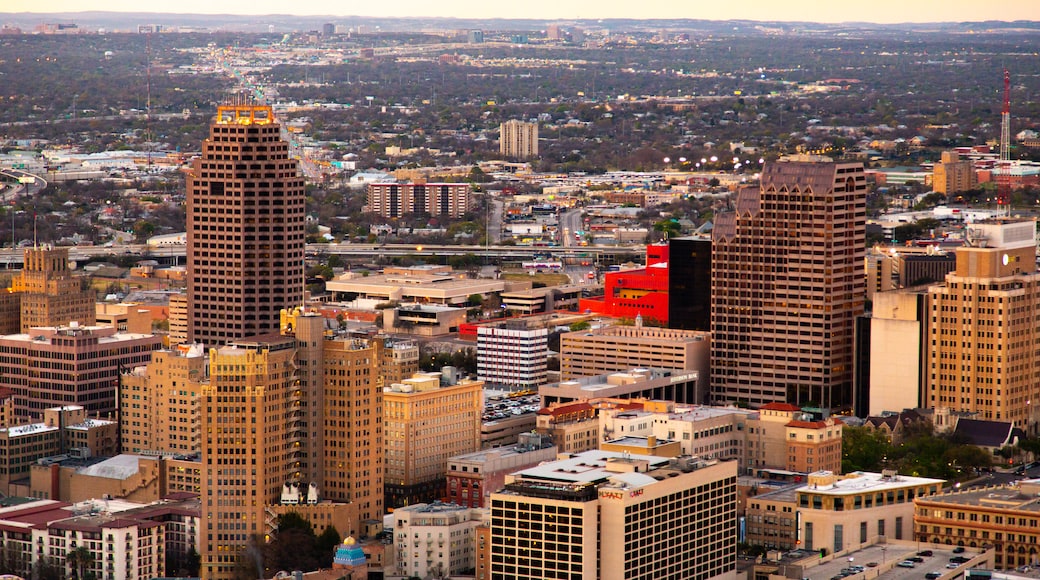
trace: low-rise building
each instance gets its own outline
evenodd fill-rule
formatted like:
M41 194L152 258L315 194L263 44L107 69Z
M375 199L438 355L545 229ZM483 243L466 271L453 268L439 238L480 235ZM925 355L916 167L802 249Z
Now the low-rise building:
M478 451L449 458L447 472L447 493L446 501L467 507L488 507L491 493L501 488L508 473L535 466L542 462L556 459L558 449L549 438L532 433L521 435L519 442L514 445Z
M465 323L467 316L466 308L455 307L438 304L425 304L413 303L383 310L382 327L384 331L393 333L429 337L447 335L458 331L461 324Z
M607 398L646 399L670 401L686 404L695 404L703 399L702 392L705 387L698 371L680 371L656 368L634 368L624 371L572 379L544 385L538 388L543 407L558 403L565 403L592 399Z
M999 486L950 490L945 493L915 498L914 536L919 542L935 544L960 546L975 549L992 546L994 554L994 568L1008 570L1023 566L1037 567L1040 561L1040 480L1032 479Z
M394 511L394 546L396 550L396 565L394 573L401 576L425 578L430 577L443 578L465 573L476 568L476 528L485 516L485 510L438 502L428 504L424 503L399 508Z

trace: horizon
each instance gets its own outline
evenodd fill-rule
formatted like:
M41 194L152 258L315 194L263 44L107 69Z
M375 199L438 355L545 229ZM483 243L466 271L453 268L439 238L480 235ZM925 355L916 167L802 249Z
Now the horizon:
M678 6L669 0L649 0L638 5L625 2L598 4L589 0L536 0L520 5L498 5L472 0L449 0L436 4L414 0L406 0L390 5L374 3L350 5L347 11L341 3L321 1L294 6L294 13L287 13L285 2L269 0L231 0L216 4L199 0L184 0L175 4L176 10L141 10L141 4L133 0L110 0L101 11L95 2L83 0L11 0L0 15L25 18L32 15L92 13L170 16L204 16L336 18L401 18L488 20L646 20L682 20L780 22L825 24L927 24L936 23L1040 21L1040 5L1033 0L1010 0L1001 4L998 13L994 14L994 6L967 0L927 0L911 3L894 0L880 0L867 4L818 3L813 0L794 0L784 3L750 0L739 6L728 4Z

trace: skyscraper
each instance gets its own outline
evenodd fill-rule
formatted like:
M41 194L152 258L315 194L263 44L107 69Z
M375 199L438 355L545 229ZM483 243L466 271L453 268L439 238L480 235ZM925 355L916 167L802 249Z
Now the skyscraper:
M799 405L812 404L832 408L846 408L851 404L854 322L864 309L865 282L862 272L865 254L865 178L862 163L838 163L820 156L797 156L764 166L759 187L740 189L735 198L735 211L718 214L713 232L711 312L712 316L711 373L712 397L715 402L744 402L756 407L771 402L788 402Z
M305 212L304 183L296 161L289 158L289 145L283 138L270 106L254 104L219 105L217 115L210 127L210 136L203 142L201 158L195 160L187 181L188 340L214 347L247 337L279 331L279 310L303 303Z
M1040 276L1035 263L1035 222L1031 219L1001 219L973 223L966 234L971 245L956 249L956 270L946 276L944 284L930 287L929 340L925 406L978 413L981 419L1010 422L1036 433L1038 411L1034 408L1040 405L1040 371L1035 362L1036 345L1040 339L1036 316L1040 295Z

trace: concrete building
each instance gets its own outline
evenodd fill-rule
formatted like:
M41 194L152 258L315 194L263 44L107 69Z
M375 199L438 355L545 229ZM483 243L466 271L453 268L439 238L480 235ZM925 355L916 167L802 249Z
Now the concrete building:
M396 551L394 574L404 577L443 578L463 574L475 568L476 560L476 528L485 516L486 511L438 502L401 507L394 511L394 547Z
M517 120L509 120L500 124L500 153L503 157L511 159L526 159L538 156L538 148L539 130L537 123L530 123Z
M667 325L669 320L669 245L660 243L646 245L646 267L628 269L604 274L604 292L602 296L591 298L582 298L579 303L579 312L593 312L605 316L635 320L637 326L641 326L643 320L660 325Z
M153 351L148 365L134 368L122 376L122 387L120 391L121 435L122 453L157 452L167 454L193 454L201 451L201 427L198 401L203 383L207 376L209 360L202 346L181 344L172 348Z
M639 326L609 326L593 329L564 333L560 338L561 380L566 381L584 377L624 371L635 368L652 368L696 371L706 385L709 377L709 362L711 335L705 332Z
M445 501L467 507L481 508L490 506L490 494L501 488L508 473L535 466L542 462L556 460L557 447L553 445L550 438L531 433L526 433L520 436L519 442L513 445L482 450L449 458L446 477L447 485L447 494Z
M66 405L81 405L89 416L111 417L116 411L118 385L121 371L148 362L153 350L159 347L161 339L155 336L122 333L111 327L70 325L66 327L47 327L33 328L27 333L0 337L0 382L0 386L14 390L16 414L24 420L38 420L44 409Z
M598 401L594 404L587 401L566 403L554 403L538 411L537 415L536 432L549 438L558 448L560 453L567 454L577 453L598 449L601 438L599 422L597 418L599 408L613 404L623 409L642 408L642 403L634 402L612 402Z
M20 297L20 333L28 333L32 327L64 326L76 322L82 326L90 326L95 323L94 308L95 296L85 278L74 276L70 267L68 248L57 248L50 246L37 246L24 249L24 269L12 279L11 291Z
M477 381L447 379L443 385L441 373L418 373L411 378L385 387L383 392L384 412L383 426L385 435L385 508L393 508L431 501L445 497L445 477L448 458L478 450L480 446L481 420L483 408L483 382Z
M857 385L857 390L867 390L866 394L857 392L857 411L863 409L868 416L874 416L886 411L898 411L921 407L927 367L927 308L925 291L919 290L901 290L879 293L874 296L873 312L869 321L869 343L864 347L869 348L868 381L864 384ZM865 407L860 405L860 401L866 402Z
M934 246L922 247L876 247L869 250L866 260L867 288L867 300L874 300L876 293L923 285L942 281L948 273L954 270L956 263L954 253L938 249Z
M118 425L114 420L90 419L83 407L68 405L44 410L42 422L23 424L0 429L0 457L5 458L0 469L0 492L10 495L17 485L25 485L30 478L31 467L43 458L63 454L85 457L113 455L117 452Z
M279 331L279 310L303 304L304 295L304 182L296 160L289 158L289 145L283 138L270 106L253 104L235 105L220 105L206 140L202 144L202 156L194 160L186 179L187 202L188 340L218 346L246 337Z
M1036 266L1036 223L1030 219L997 219L974 223L967 234L972 245L956 249L957 269L946 276L945 283L929 288L930 309L929 342L925 406L977 413L980 419L1011 422L1036 434L1038 421L1034 403L1040 399L1040 367L1030 363L1035 357L1035 345L1040 343L1040 327L1036 324L1034 313L1040 300L1040 275Z
M513 390L527 390L536 389L545 383L548 375L547 365L548 359L548 329L539 327L531 328L521 319L494 325L482 325L477 330L477 369L478 379L484 382L489 388Z
M644 401L641 409L601 408L599 415L599 427L603 441L625 436L652 437L661 441L677 441L681 446L681 452L688 455L738 461L741 473L755 473L762 469L773 469L796 473L807 473L817 470L841 471L842 423L832 418L816 419L796 407L781 403L771 403L755 411L730 407L713 407L677 404L667 401Z
M437 304L426 304L412 303L382 310L383 314L382 322L384 331L400 334L428 337L441 336L458 332L460 325L466 322L467 312L466 308L448 306Z
M978 183L972 160L961 160L957 151L944 151L941 155L941 161L934 165L932 183L934 191L946 195L964 192L976 187Z
M530 287L530 282L519 283L500 280L480 279L474 280L457 273L437 271L416 267L404 272L388 272L370 277L348 272L326 283L326 288L335 301L350 300L354 306L364 309L373 309L385 302L404 302L462 307L467 306L470 296L475 294L486 297L508 290Z
M385 218L397 218L412 214L425 214L450 218L462 218L471 208L471 185L467 183L398 183L370 183L367 187L367 201L362 211L378 214Z
M705 462L686 457L672 459L598 451L591 451L512 474L501 491L491 495L491 579L530 579L563 578L589 580L681 579L736 578L736 464L731 462Z
M994 568L1008 570L1024 566L1035 567L1040 565L1040 518L1040 480L1030 479L1004 485L949 491L945 493L916 498L914 524L916 540L923 543L960 546L975 549L990 547L994 553Z
M836 409L851 408L854 321L864 311L865 290L862 266L865 255L866 178L861 163L836 163L825 157L799 156L764 165L759 188L741 188L735 199L736 211L716 215L712 255L712 362L711 393L713 403L745 403L755 407L774 401Z
M703 384L699 378L699 373L691 371L675 371L664 369L637 368L622 372L594 376L544 385L538 388L542 407L547 407L553 404L573 402L604 398L625 399L649 399L671 401L686 404L695 404L702 400Z
M810 475L805 486L797 490L798 509L802 516L800 532L804 547L810 550L823 548L835 552L842 551L852 545L865 543L873 536L891 537L896 540L912 538L914 499L938 493L943 488L944 480L897 475L894 471L880 473L858 472L842 476L827 472L818 472Z
M97 326L111 326L122 332L134 334L152 334L152 315L150 309L140 308L135 304L129 303L96 303L95 318Z

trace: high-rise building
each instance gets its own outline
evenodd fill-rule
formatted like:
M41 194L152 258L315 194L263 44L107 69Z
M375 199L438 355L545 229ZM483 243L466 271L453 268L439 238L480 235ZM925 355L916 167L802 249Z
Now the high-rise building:
M297 466L301 435L295 367L295 341L292 337L269 336L210 351L210 381L202 386L200 397L202 448L201 474L204 526L201 545L202 564L201 576L210 580L232 578L240 553L254 540L270 532L264 506L280 502L284 484L301 484L302 475Z
M500 324L480 326L477 330L477 377L489 387L516 390L535 389L546 382L548 353L548 328L530 328L522 321L511 321Z
M711 240L709 236L674 237L669 240L668 275L668 324L669 328L710 332Z
M1036 245L1035 222L1030 219L997 219L973 223L966 234L970 245L956 249L956 270L946 276L945 283L929 288L930 302L926 407L975 412L979 418L1013 423L1017 426L1028 426L1031 433L1036 433L1040 390L1040 370L1032 363L1040 336L1035 314L1040 300L1040 274L1036 267L1035 249Z
M700 461L690 457L668 458L604 451L589 451L508 475L504 489L491 495L491 580L565 578L572 580L710 579L736 580L736 556L737 462Z
M270 105L220 105L207 138L203 143L201 157L195 160L187 178L188 340L216 347L239 339L279 331L279 310L302 304L304 288L304 182L296 161L289 157L289 144L282 138Z
M20 332L27 333L31 327L61 326L76 322L83 326L95 325L95 295L84 279L74 276L69 266L68 248L55 248L51 246L38 246L24 249L24 269L12 279L12 291L20 296Z
M454 218L460 218L470 210L471 196L471 186L467 183L370 183L367 187L367 200L363 211L375 213L386 218L402 217L407 214L426 214Z
M450 457L475 451L480 448L481 422L483 407L483 382L467 380L454 382L453 378L444 376L446 384L442 384L442 373L417 373L414 377L386 387L383 391L385 448L385 507L393 508L436 500L445 497L447 463Z
M170 347L172 347L187 341L188 327L187 313L188 309L188 303L187 294L183 293L177 293L169 295L169 308L168 312L169 330L168 338Z
M525 122L517 120L509 120L500 124L500 153L503 157L517 159L524 159L538 156L538 124Z
M151 335L122 334L113 327L77 326L32 328L28 334L19 334L0 337L0 385L14 390L16 414L23 418L38 419L45 409L68 405L82 405L89 416L110 416L117 410L117 394L121 372L149 362L152 351L160 346L161 338Z
M944 151L941 155L941 162L934 165L933 176L933 188L936 193L951 194L967 191L975 187L978 182L972 161L960 159L957 151Z
M150 362L145 366L138 367L123 375L120 393L120 426L121 448L124 453L156 452L189 455L200 452L200 423L198 398L202 382L207 377L209 361L203 346L196 345L179 345L172 348L153 351Z
M862 273L865 254L866 184L862 163L836 163L825 157L799 156L764 165L759 186L740 189L735 198L735 211L717 215L713 233L712 268L712 298L711 391L714 402L741 402L756 407L773 401L830 408L850 408L852 401L854 322L864 309L865 282Z

